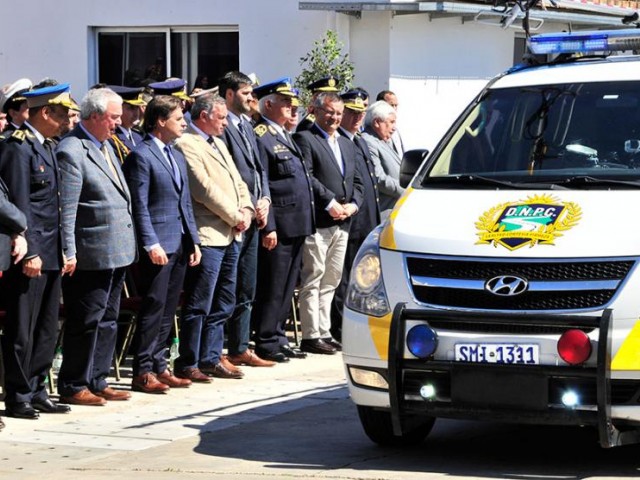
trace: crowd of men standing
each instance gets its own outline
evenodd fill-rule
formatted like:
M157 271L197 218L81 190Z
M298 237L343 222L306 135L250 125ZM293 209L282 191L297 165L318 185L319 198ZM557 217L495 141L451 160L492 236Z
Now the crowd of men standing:
M403 148L395 127L397 100L393 92L383 91L370 107L367 91L356 87L340 94L339 79L329 75L307 86L313 95L305 118L298 122L299 95L287 78L259 85L249 76L233 70L222 77L217 87L187 95L184 79L170 79L149 85L150 89L94 85L78 105L71 96L69 85L46 79L36 86L24 78L2 88L0 102L0 268L5 315L2 340L6 416L36 420L41 413L68 413L71 405L98 405L130 399L130 392L110 387L107 381L116 344L120 301L126 277L134 280L141 299L133 344L132 391L160 394L217 378L242 379L241 366L269 367L313 354L334 354L341 349L341 317L351 265L362 242L404 191L397 182ZM62 342L64 355L57 382L59 401L52 400L45 385L56 347L61 309L65 309ZM297 288L303 339L298 347L290 344L284 329ZM180 305L179 356L171 370L166 355L175 316Z

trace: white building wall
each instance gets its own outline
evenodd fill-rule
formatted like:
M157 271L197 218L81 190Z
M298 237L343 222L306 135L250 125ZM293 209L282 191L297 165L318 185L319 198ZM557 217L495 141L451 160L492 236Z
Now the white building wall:
M190 0L186 2L163 0L111 0L106 3L83 0L67 0L57 3L35 0L30 3L30 18L20 21L20 15L15 15L16 22L4 21L0 33L0 86L26 76L36 82L45 77L51 77L72 84L72 94L79 99L95 81L94 41L92 27L205 27L225 25L237 26L239 31L240 69L246 73L255 72L263 82L285 76L295 77L300 72L299 59L312 48L314 42L322 37L327 28L336 28L348 24L335 13L298 10L298 0Z

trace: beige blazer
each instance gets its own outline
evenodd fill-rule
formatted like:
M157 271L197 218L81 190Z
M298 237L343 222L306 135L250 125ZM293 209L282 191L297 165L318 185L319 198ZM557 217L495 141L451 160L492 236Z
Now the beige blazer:
M254 211L249 192L236 167L224 143L219 138L214 138L214 143L218 150L217 151L196 131L189 127L176 142L176 146L185 156L195 219L202 246L227 246L234 240L241 241L243 236L232 228L242 219L241 208L248 208Z

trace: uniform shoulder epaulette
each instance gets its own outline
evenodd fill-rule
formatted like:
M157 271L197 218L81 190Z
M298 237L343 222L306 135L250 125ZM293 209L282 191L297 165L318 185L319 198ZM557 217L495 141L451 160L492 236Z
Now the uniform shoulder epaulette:
M11 136L12 139L16 139L17 141L22 142L24 141L27 135L25 131L23 130L18 129L14 131Z
M261 137L266 133L268 129L266 125L262 124L258 124L254 129L255 134L260 137Z
M308 116L307 114L306 120L307 120L312 123L315 122L316 118L315 120L315 115L313 114L309 114Z

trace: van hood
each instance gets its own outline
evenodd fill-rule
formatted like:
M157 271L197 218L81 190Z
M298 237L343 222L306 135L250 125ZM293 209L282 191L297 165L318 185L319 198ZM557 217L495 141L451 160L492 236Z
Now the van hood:
M448 255L461 255L516 258L635 256L640 253L640 221L634 207L639 203L638 191L557 191L409 189L391 214L381 236L380 247L409 252Z

